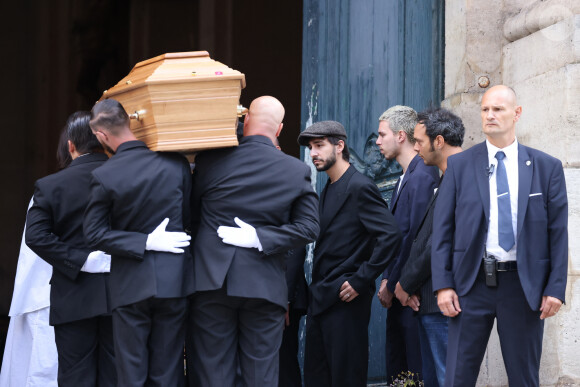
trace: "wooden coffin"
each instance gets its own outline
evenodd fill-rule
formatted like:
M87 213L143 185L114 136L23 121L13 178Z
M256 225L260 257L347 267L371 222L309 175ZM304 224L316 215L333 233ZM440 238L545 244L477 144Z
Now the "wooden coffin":
M245 78L244 74L210 58L207 51L168 53L138 63L127 76L116 85L103 93L101 99L114 98L122 104L131 118L131 129L137 138L145 142L152 151L177 151L189 154L205 149L234 146L238 144L236 135L237 121L242 109L239 103L241 91L245 86Z

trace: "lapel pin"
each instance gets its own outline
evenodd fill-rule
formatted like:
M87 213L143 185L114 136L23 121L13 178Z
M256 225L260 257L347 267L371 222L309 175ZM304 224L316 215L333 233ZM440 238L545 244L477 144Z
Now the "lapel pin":
M530 166L531 165L531 161L527 160L526 163L527 166Z

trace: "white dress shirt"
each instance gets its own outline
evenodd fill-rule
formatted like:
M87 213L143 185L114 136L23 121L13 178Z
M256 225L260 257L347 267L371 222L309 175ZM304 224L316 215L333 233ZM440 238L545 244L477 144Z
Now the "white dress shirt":
M516 138L512 144L502 149L496 147L486 140L490 169L493 164L493 172L489 177L490 201L490 213L486 247L487 252L497 257L498 261L515 261L517 249L517 222L518 190L519 186L518 181L518 143ZM512 219L512 226L514 234L515 242L514 246L507 252L499 245L498 236L498 218L497 187L496 178L498 161L495 157L496 153L501 150L505 153L504 163L506 170L509 188Z

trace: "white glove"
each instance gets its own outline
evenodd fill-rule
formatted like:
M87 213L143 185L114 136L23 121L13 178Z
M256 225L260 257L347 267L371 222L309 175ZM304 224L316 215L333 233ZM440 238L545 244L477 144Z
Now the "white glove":
M171 232L165 231L167 225L169 221L169 218L165 218L157 228L150 234L148 236L146 244L146 250L159 251L175 253L182 253L185 251L179 247L189 247L191 237L184 232Z
M236 217L235 216L234 221L240 228L224 226L220 226L217 230L217 233L224 243L240 247L251 248L256 248L260 251L263 250L255 229L255 228Z
M81 271L89 273L110 273L111 256L107 254L102 251L92 251L89 255L83 266L82 265Z

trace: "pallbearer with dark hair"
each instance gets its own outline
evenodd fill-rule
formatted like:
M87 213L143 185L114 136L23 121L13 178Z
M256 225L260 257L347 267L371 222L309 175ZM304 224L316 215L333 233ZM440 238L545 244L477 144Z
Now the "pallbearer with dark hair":
M93 171L89 199L84 221L84 230L88 244L112 255L112 263L110 293L115 339L116 362L119 386L180 386L184 384L183 360L183 348L185 337L185 318L187 314L187 302L185 297L194 291L192 256L188 248L190 237L186 232L190 226L189 204L191 188L191 173L188 161L181 154L150 151L143 142L137 140L129 128L129 118L120 102L110 99L98 103L93 107L90 124L97 138L113 155L107 163Z
M72 160L69 166L54 174L38 180L35 185L34 202L27 215L26 244L53 267L50 301L50 324L54 325L55 337L58 354L58 383L62 386L116 386L116 377L108 283L111 257L101 251L94 251L86 244L82 228L83 215L87 206L90 186L91 172L106 162L107 158L102 148L92 133L89 124L90 112L77 112L69 117L65 129L66 134L61 139L61 147L66 147ZM66 155L60 150L62 164L66 163Z

